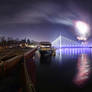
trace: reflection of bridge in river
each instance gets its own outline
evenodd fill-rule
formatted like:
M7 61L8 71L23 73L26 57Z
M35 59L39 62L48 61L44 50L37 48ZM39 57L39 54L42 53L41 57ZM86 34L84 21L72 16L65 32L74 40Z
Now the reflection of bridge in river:
M58 60L57 64L58 63L60 63L65 62L62 60L66 60L66 61L70 59L71 58L75 59L73 58L77 59L76 58L80 56L78 55L86 54L84 55L89 55L89 57L92 57L92 48L60 48L62 49L57 49L56 51L56 55L55 60L57 61ZM66 57L67 57L67 58L66 59Z
M92 48L63 48L61 49L57 49L57 53L60 53L64 55L72 55L85 54L92 53Z

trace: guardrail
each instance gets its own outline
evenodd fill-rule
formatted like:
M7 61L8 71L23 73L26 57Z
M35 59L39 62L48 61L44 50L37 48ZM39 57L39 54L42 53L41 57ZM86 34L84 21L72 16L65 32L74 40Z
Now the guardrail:
M33 50L28 52L24 54L24 69L25 73L26 77L25 75L26 79L26 84L27 92L36 92L35 87L36 80L35 77L35 64L33 60L33 55L34 57L35 52L37 49L38 48L34 49Z
M36 48L32 50L31 50L23 55L13 57L13 58L8 60L4 62L5 61L1 61L0 66L0 74L1 76L4 72L5 74L7 70L8 71L12 70L12 68L16 66L18 64L20 63L18 62L22 62L23 66L24 70L23 68L24 72L24 75L26 80L26 84L24 85L26 85L26 89L27 91L25 92L36 92L35 87L36 80L35 77L36 77L35 74L35 64L33 60L34 55L36 50L38 49Z
M21 56L16 56L4 62L5 61L1 61L0 66L0 74L4 73L9 70L13 68L15 65L16 67L16 63L17 65L21 59L23 56L24 55L19 55Z

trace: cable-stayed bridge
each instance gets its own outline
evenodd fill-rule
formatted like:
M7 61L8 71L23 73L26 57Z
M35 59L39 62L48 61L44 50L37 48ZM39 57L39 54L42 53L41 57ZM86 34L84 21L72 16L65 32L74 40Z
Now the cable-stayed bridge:
M68 38L61 35L55 39L52 43L52 47L53 46L56 48L69 48L67 47L71 48L69 47L74 48L72 47L76 48L79 47L79 48L83 47L81 48L85 47L83 48L88 47L92 47L92 45L85 44L81 44L80 42L72 40Z

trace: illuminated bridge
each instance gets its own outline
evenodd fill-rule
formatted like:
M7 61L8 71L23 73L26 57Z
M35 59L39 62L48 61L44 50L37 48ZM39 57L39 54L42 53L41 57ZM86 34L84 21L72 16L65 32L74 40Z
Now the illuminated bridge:
M68 38L61 35L57 38L55 38L57 39L52 42L52 46L54 46L56 48L69 48L67 47L71 48L74 47L75 48L79 47L79 48L83 47L82 48L92 47L92 45L85 44L81 44L80 42L72 40Z

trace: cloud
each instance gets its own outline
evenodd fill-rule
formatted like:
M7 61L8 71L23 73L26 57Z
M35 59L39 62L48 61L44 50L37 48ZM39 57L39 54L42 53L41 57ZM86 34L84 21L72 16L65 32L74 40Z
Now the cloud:
M8 6L10 5L5 6L8 7L8 12L7 14L1 17L1 23L2 25L7 24L14 24L18 23L31 24L38 24L47 22L52 23L62 24L67 25L72 25L72 21L75 20L81 19L81 14L79 14L80 10L78 13L77 9L75 9L74 5L71 10L71 6L73 5L69 4L71 5L66 4L66 5L62 3L64 2L58 3L50 1L49 2L47 1L43 2L45 1L40 2L34 1L36 2L26 3L25 2L24 6L20 4L18 4L20 5L16 4L14 5L16 6L18 5L18 6L18 7L13 8L12 10L13 5ZM4 8L5 14L7 10L5 9ZM67 1L66 3L68 3ZM19 7L19 5L21 6ZM9 13L10 11L10 15Z
M59 5L52 3L35 3L31 5L29 5L29 7L24 9L18 14L16 14L13 20L15 23L43 23L44 21L48 21L47 16L56 16L54 15L58 13L57 9L58 10L61 8L57 6Z

